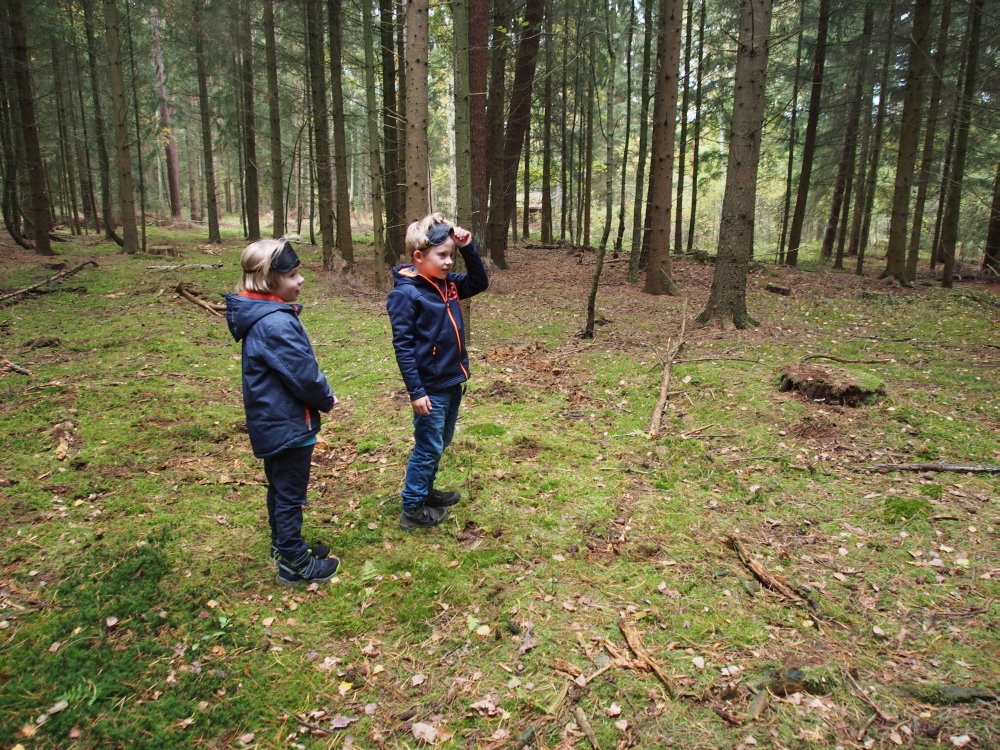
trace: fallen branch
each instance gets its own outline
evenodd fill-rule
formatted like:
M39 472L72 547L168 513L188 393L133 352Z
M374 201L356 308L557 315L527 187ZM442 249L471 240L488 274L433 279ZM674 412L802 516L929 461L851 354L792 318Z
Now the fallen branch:
M1000 473L1000 465L945 464L941 463L925 463L921 464L879 464L866 466L868 469L885 472L890 471L924 471L970 473L984 473L995 474Z
M779 576L768 571L762 563L754 559L738 535L735 534L725 537L726 542L734 549L742 562L755 576L763 584L781 596L792 601L803 604L807 602L798 594L794 590L789 583Z
M803 358L803 362L815 359L824 359L842 363L865 364L886 364L893 363L893 360L885 359L872 359L868 360L850 359L846 359L830 355L815 354L817 355L810 355Z
M648 652L637 629L622 618L619 622L619 626L628 645L631 650L641 662L645 664L647 668L654 672L664 685L669 696L673 699L674 695L673 688L669 679L656 660Z
M586 736L592 746L595 750L599 750L599 745L595 734L581 706L577 705L574 711L574 718L578 726Z
M852 693L866 703L878 716L882 720L889 723L895 722L896 718L889 715L880 707L866 694L863 691L848 671L842 669L842 673Z
M316 732L319 732L325 735L333 734L331 730L305 721L298 717L297 715L286 709L279 707L283 712L295 720L300 725Z
M722 361L732 361L756 363L761 363L761 359L753 359L733 357L700 357L696 358L692 358L679 360L675 360L674 364L684 364L696 362L711 361L711 362Z
M195 263L168 265L158 265L146 266L146 270L174 270L182 268L218 269L223 267L223 262L221 261L215 264L201 264Z
M721 427L721 424L710 424L681 433L680 437L683 439L688 439L692 436L705 430L715 426Z
M737 727L741 727L743 722L720 706L713 706L712 709L717 715L732 726Z
M0 356L4 364L6 369L16 373L28 376L34 376L34 373L27 369L13 362L4 356Z
M38 283L22 289L0 296L0 306L16 300L25 295L41 287L54 282L63 280L77 273L85 267L91 265L97 267L97 263L93 261L86 261L71 269L65 270Z
M670 339L668 339L668 352L664 366L663 375L658 400L654 409L650 429L650 438L655 439L659 437L663 412L666 405L671 369L673 361L684 343L686 323L687 300L685 299L682 312L682 319L680 335L676 344L671 350L670 345Z
M178 284L175 288L175 291L181 296L191 302L201 307L217 317L225 317L223 313L217 308L219 307L198 298L193 295L184 288L182 284Z

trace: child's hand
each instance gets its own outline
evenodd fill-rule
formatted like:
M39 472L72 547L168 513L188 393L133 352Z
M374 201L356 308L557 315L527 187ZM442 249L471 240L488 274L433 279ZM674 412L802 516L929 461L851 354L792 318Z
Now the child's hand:
M471 232L461 227L455 226L452 231L452 234L456 244L459 247L465 247L470 244L472 240L472 236Z
M412 400L411 405L415 413L419 415L425 416L429 415L432 410L432 406L429 397L425 396L420 398Z

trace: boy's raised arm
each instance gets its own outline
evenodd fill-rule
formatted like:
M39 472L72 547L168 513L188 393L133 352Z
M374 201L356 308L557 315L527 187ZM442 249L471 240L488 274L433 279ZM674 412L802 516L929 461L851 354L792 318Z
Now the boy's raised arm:
M414 328L416 324L412 300L399 290L395 290L387 296L386 305L393 332L393 345L398 366L411 400L415 400L427 396L421 380L416 361L415 338Z
M467 245L458 248L466 265L467 274L451 274L452 280L456 285L460 299L464 299L485 291L489 285L488 273L482 259L471 240Z

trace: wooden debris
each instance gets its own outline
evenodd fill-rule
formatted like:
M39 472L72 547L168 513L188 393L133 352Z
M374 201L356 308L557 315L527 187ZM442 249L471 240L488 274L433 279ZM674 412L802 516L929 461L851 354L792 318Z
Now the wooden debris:
M670 348L670 339L668 339L668 352L664 366L658 401L654 409L650 429L650 439L657 439L660 434L660 425L668 396L671 368L674 360L684 344L686 323L687 300L685 299L682 312L681 330L676 345Z
M765 288L768 292L776 294L783 296L791 296L792 290L789 288L770 283L768 283Z
M0 356L0 360L4 363L4 368L13 372L27 376L34 376L33 372L13 362L4 356Z
M712 709L717 715L732 726L737 727L742 727L742 721L720 706L713 706Z
M807 603L792 587L789 583L779 576L771 572L759 561L754 558L737 534L725 537L726 542L734 549L742 562L755 576L761 583L784 598L802 604Z
M164 256L169 257L179 257L175 247L171 245L152 245L147 250L147 254Z
M577 705L574 711L574 718L578 726L583 732L595 750L600 750L596 736L581 706Z
M90 265L97 267L97 263L93 261L86 261L70 269L65 270L38 283L22 289L0 296L0 307L18 300L25 295L42 287L48 284L66 279L74 275L87 266Z
M189 301L201 307L217 317L225 317L224 313L225 305L214 305L196 297L184 288L183 284L179 284L174 288L178 294Z
M1000 465L949 464L941 463L923 463L919 464L880 464L870 465L865 468L881 472L896 471L921 471L972 473L986 473L995 474L1000 473Z
M890 359L869 359L865 360L853 359L846 359L830 355L815 354L804 357L802 361L804 362L815 359L823 359L848 364L888 364L894 361Z
M756 721L768 705L768 692L766 688L762 688L755 696L749 707L749 718Z
M146 266L146 270L174 270L184 268L218 269L223 267L223 262L221 261L214 264L194 263L167 265L156 265Z
M549 666L553 669L568 674L574 678L579 676L583 673L581 669L570 663L560 659L554 659L549 662Z
M890 723L894 723L896 718L888 714L871 699L861 688L847 670L842 670L845 680L848 684L850 689L853 694L867 704L876 714L881 720Z
M648 652L637 629L623 618L618 624L630 649L640 661L645 663L647 668L655 673L664 685L670 698L674 697L673 687L668 677L655 659Z

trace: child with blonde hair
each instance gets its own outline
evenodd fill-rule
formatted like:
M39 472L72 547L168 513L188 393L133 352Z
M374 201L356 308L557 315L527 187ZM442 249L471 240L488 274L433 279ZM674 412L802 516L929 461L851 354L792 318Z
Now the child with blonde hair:
M318 363L299 317L302 307L295 304L303 284L299 260L288 240L261 240L248 246L241 255L243 274L235 294L226 295L228 325L235 341L242 341L242 386L247 428L255 457L262 458L268 483L267 506L271 537L270 559L278 564L278 580L285 585L329 580L338 572L339 559L329 556L330 548L319 544L309 546L302 540L302 521L316 436L320 428L319 412L329 412L337 402Z

